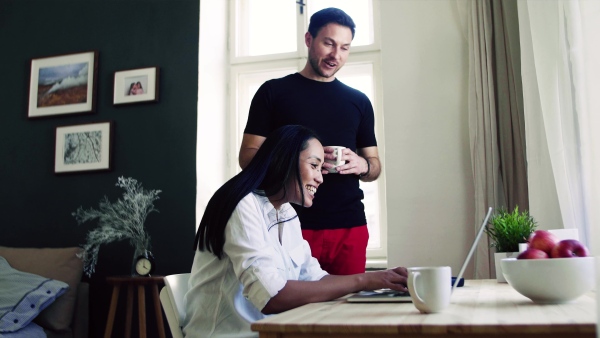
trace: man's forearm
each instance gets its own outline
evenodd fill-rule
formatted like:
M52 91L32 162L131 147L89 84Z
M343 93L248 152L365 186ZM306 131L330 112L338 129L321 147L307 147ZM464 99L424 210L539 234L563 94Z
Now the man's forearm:
M241 168L244 169L246 168L253 158L258 150L258 148L242 148L240 151L238 160Z
M381 163L378 157L364 157L365 160L368 161L368 171L365 175L361 175L360 180L364 182L371 182L376 180L379 176L381 172Z

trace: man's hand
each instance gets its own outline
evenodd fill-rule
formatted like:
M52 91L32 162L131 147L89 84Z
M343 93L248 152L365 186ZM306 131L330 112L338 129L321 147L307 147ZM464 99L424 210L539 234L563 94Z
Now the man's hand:
M323 167L322 174L328 174L330 168L335 168L339 174L353 174L358 175L363 174L367 172L369 168L365 158L358 155L349 148L344 148L341 152L341 160L346 162L343 165L336 167L333 164L325 162L322 167ZM331 160L336 161L336 157L333 153L335 148L327 146L324 147L325 157L326 160Z

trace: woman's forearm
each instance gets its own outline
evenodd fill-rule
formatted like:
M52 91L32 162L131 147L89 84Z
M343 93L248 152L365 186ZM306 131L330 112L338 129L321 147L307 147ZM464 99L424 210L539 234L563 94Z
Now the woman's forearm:
M382 288L389 288L401 291L406 291L406 268L394 268L396 269L371 272L360 274L340 276L336 275L328 275L317 281L301 281L289 280L284 287L277 295L272 298L262 310L263 314L271 314L283 312L309 303L326 301L335 299L351 293L363 290L370 290Z
M326 301L338 298L350 293L361 290L360 284L361 282L361 275L338 276L327 275L318 281L303 281L289 280L280 292L270 300L262 311L263 313L268 314L278 313L292 309L309 303Z

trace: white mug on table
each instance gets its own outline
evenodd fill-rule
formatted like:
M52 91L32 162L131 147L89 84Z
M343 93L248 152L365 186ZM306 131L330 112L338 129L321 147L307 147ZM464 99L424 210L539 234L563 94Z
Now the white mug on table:
M449 305L452 285L451 268L448 266L443 266L439 267L408 267L408 287L413 303L418 310L423 313L433 313L442 311Z
M334 167L334 168L328 169L329 173L337 173L337 171L335 168L336 167L340 166L346 163L343 159L342 152L345 147L341 146L329 146L329 147L334 149L332 155L336 156L336 160L332 160L326 159L325 162L329 163L335 166Z

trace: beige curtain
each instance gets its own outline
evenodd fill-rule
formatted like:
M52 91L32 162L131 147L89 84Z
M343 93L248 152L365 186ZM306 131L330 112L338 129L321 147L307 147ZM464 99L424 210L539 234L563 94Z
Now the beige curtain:
M493 0L494 41L496 64L496 84L498 129L500 161L506 207L511 210L518 206L520 210L529 210L525 131L523 100L523 91L521 77L521 71L519 29L517 2L513 0L505 1Z
M520 210L528 210L522 94L519 57L519 38L516 0L459 1L459 12L464 13L467 24L467 37L469 45L469 85L468 102L469 126L473 177L474 183L475 223L475 233L489 206L494 208L505 207L511 209L518 204ZM495 270L487 236L483 236L475 255L475 278L495 278Z

